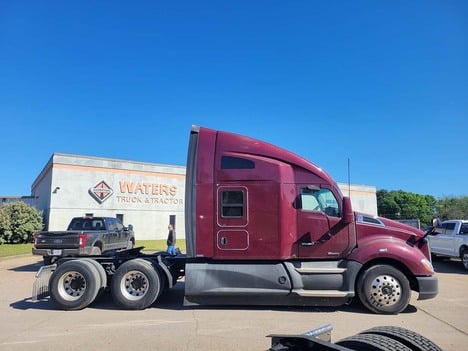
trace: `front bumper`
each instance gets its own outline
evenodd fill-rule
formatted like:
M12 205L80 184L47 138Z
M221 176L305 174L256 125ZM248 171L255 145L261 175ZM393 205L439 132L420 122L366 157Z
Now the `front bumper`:
M437 278L434 274L433 276L425 277L416 277L418 283L419 289L419 295L418 300L422 300L431 299L438 295L438 280Z

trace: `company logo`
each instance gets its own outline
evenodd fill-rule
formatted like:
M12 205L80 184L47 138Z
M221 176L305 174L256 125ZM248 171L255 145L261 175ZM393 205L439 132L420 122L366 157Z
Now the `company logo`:
M113 190L112 189L105 181L101 181L93 187L88 190L90 194L97 202L102 203L109 198L113 194Z

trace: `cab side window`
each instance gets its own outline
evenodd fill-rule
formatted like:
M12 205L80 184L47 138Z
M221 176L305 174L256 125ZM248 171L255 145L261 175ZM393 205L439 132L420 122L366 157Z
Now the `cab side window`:
M302 210L309 211L320 211L325 213L326 215L334 217L339 217L341 216L339 207L338 202L332 191L328 189L303 188L301 194Z

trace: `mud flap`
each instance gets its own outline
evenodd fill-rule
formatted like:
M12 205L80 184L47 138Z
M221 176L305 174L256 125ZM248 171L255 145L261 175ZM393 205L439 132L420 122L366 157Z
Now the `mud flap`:
M49 294L49 290L48 286L49 284L49 280L53 272L57 267L56 263L51 265L42 266L36 274L35 277L35 281L33 285L32 296L31 301L36 302L48 296Z

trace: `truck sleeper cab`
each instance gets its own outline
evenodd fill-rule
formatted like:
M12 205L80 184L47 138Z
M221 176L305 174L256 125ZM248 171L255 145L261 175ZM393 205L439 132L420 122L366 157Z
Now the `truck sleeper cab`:
M193 126L189 147L186 181L186 212L187 252L185 290L185 304L263 304L286 305L339 305L350 301L357 294L366 307L376 313L399 313L407 307L412 289L418 291L420 300L437 295L437 282L431 265L429 251L420 231L396 222L353 213L349 198L343 197L337 185L326 172L303 158L273 145L239 135Z

